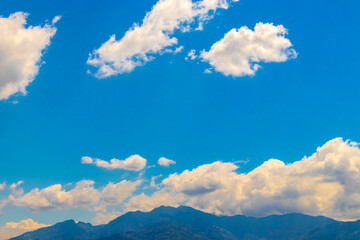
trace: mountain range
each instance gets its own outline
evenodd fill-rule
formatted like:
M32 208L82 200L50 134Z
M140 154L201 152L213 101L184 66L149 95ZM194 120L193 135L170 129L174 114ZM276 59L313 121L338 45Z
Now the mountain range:
M157 239L161 240L170 239L178 240L182 239L197 240L213 240L217 239L234 240L321 240L343 239L345 240L360 239L360 221L350 222L342 222L334 220L330 218L320 216L316 217L297 213L282 215L274 215L261 218L249 217L240 215L234 216L218 216L210 214L184 206L176 208L163 206L155 209L150 212L129 212L104 225L94 226L89 223L77 222L70 220L66 221L47 227L36 230L11 239L12 240L151 240Z

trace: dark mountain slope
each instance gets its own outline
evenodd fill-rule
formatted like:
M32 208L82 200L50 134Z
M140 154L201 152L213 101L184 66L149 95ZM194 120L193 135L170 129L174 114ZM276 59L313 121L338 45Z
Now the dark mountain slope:
M102 238L98 240L151 240L155 239L160 240L169 240L167 239L176 240L181 240L185 239L190 240L215 240L222 239L235 240L236 238L231 234L224 229L216 228L209 228L201 230L194 228L190 226L174 222L165 221L156 225L143 230L132 232L116 234L109 237Z
M317 229L313 231L303 239L310 240L359 240L360 238L360 221L356 221L354 222L339 222L327 225L321 228Z
M327 225L343 223L324 217L314 217L301 214L291 214L258 218L242 216L221 217L206 213L187 207L171 208L173 207L159 207L150 212L131 212L121 216L105 225L95 226L83 223L76 223L72 220L56 224L50 227L40 229L33 232L26 233L12 240L86 240L109 239L163 239L161 238L182 239L198 239L245 239L249 240L254 239L272 240L299 239L310 238L310 236L322 236L322 231L327 231ZM343 229L343 226L338 227Z

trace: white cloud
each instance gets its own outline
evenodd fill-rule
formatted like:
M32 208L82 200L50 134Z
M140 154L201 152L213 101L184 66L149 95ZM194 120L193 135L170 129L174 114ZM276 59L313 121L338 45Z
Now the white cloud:
M159 0L153 7L151 11L147 13L141 25L136 24L126 32L120 40L116 40L114 35L98 49L94 50L88 59L87 63L98 68L95 76L99 78L105 78L111 76L133 71L135 67L143 65L154 58L153 55L161 52L165 49L178 44L178 39L172 36L175 30L180 30L185 33L190 30L195 21L199 22L201 27L202 22L208 20L217 9L227 9L230 2L235 2L239 0L202 0L198 1L186 0Z
M116 184L112 183L110 183L101 191L102 203L107 206L111 206L118 205L124 201L126 199L132 195L132 194L136 189L142 182L141 180L135 181L135 182L124 180Z
M156 182L157 179L163 176L161 173L160 175L154 176L151 177L150 187L158 189L160 189L160 188Z
M132 155L124 160L112 159L108 162L100 159L88 157L82 157L81 162L83 164L92 164L96 166L102 168L111 169L122 169L132 171L139 171L143 170L146 166L147 160L138 155Z
M198 56L196 54L196 50L192 49L188 52L187 58L186 56L185 59L187 60L191 59L189 60L195 60Z
M29 14L22 12L17 12L10 15L8 18L0 16L0 96L0 100L8 98L16 93L26 94L26 88L35 78L38 73L41 62L43 51L46 47L50 45L50 39L56 34L56 28L52 25L46 24L43 26L32 26L26 27L26 19ZM59 16L54 18L53 23L59 20Z
M226 215L243 214L253 216L263 216L273 214L281 214L293 212L299 212L314 215L323 215L339 219L360 219L360 150L357 144L348 141L344 142L340 137L328 142L309 157L305 157L300 161L288 164L276 159L270 159L254 170L246 174L239 174L235 171L239 168L232 163L217 162L200 166L192 171L187 170L180 174L173 174L163 181L164 188L184 194L188 205L209 212Z
M207 62L217 71L227 76L231 75L232 76L238 77L246 75L254 75L260 66L258 62L284 62L292 58L296 58L297 54L292 45L289 39L285 38L287 31L282 25L275 26L271 23L260 23L255 24L254 32L245 26L238 29L233 29L225 34L224 38L214 44L208 52L203 50L200 56L203 60Z
M33 231L37 229L49 226L50 225L42 224L38 223L31 219L25 219L27 220L22 220L18 223L14 222L10 222L6 223L6 225L2 227L0 227L0 240L3 240L18 236L24 233L29 231Z
M14 190L20 186L20 185L24 183L23 181L19 181L16 183L14 183L9 186L10 190Z
M101 189L94 188L95 182L90 180L83 180L76 183L75 187L68 191L61 184L57 184L41 189L36 188L25 194L16 194L12 193L4 203L5 205L11 203L16 206L25 207L34 212L56 209L82 208L89 209L96 211L106 211L107 206L113 206L118 205L131 196L132 194L142 182L142 180L132 181L124 180L118 183L109 183Z
M174 51L174 55L175 54L182 52L184 48L183 46L181 46L177 47Z
M171 165L177 164L176 163L176 162L172 160L168 159L164 157L162 157L158 159L158 163L160 166L169 167Z
M6 185L6 183L4 182L0 184L0 191L5 189Z
M81 158L81 163L84 164L93 164L94 161L91 157L85 156Z
M25 194L26 195L16 196L10 195L9 198L12 203L17 206L23 206L33 211L41 211L55 209L60 209L80 207L87 208L96 204L99 202L100 196L99 191L93 188L94 182L89 180L83 180L78 182L77 182L75 187L71 190L67 191L63 188L61 184L56 184L40 190L36 188Z
M204 72L206 74L211 74L212 73L211 69L205 69Z

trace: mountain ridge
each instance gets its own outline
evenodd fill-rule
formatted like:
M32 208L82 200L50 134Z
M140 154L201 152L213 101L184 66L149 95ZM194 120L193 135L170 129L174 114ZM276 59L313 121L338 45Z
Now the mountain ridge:
M139 211L129 212L111 221L107 224L94 226L89 223L79 222L77 223L73 220L69 220L47 227L23 234L9 240L120 240L175 239L202 239L251 240L281 240L289 239L300 240L331 239L357 239L355 237L360 236L360 221L354 222L342 222L322 216L311 216L299 213L292 213L281 215L273 215L260 218L241 215L231 216L218 216L200 211L190 207L182 206L177 208L171 207L161 206L149 212L143 212ZM343 238L330 238L338 235ZM337 232L333 232L335 228Z

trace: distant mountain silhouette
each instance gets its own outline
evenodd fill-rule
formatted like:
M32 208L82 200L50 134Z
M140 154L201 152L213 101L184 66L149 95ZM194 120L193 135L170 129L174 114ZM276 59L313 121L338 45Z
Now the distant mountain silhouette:
M189 207L159 207L150 212L130 212L119 217L105 225L93 226L89 223L75 222L70 220L56 224L52 226L39 229L35 231L26 233L10 240L144 240L163 239L216 240L214 239L239 240L303 240L360 239L360 222L339 222L329 218L323 217L316 217L300 214L274 215L262 218L248 217L239 215L230 217L226 216L217 216L199 211Z
M304 239L307 240L326 240L330 239L330 240L334 239L339 240L337 239L346 240L359 240L360 238L360 221L355 221L357 222L338 222L331 224L329 224L321 228L315 230L309 233Z

